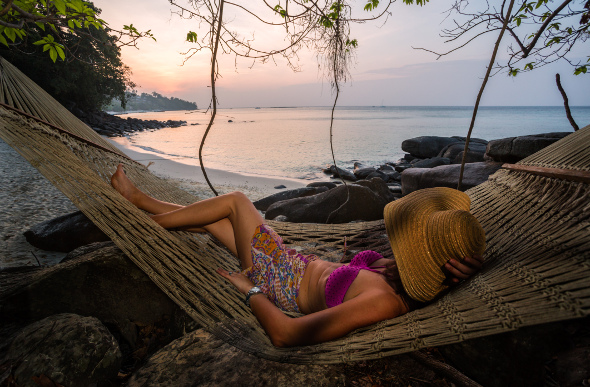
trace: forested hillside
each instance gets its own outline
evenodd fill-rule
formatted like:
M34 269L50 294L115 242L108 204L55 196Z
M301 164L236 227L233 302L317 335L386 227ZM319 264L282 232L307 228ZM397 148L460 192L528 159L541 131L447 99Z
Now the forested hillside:
M129 111L150 111L173 110L196 110L197 106L196 103L187 101L173 97L165 97L158 93L154 92L150 94L146 93L141 93L140 95L133 93L126 93L126 106L124 110L119 100L115 99L108 105L103 109L106 111L118 112Z

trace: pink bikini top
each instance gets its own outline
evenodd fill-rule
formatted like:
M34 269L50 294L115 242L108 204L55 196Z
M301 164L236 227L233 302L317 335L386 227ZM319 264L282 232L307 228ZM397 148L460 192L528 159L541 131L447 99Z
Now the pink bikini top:
M380 273L380 271L369 267L372 263L384 257L375 251L367 250L356 254L348 265L341 266L332 272L327 279L325 293L327 307L333 307L343 303L344 297L352 283L356 278L361 270L368 270L373 272Z

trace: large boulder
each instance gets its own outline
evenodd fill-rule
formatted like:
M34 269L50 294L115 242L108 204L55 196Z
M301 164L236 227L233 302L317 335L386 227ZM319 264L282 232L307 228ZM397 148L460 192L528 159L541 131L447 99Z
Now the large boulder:
M348 170L343 169L339 167L333 166L335 165L331 165L323 171L326 173L332 174L333 179L334 178L340 178L340 176L343 180L354 181L358 180L354 173Z
M486 151L486 156L498 162L507 162L514 163L519 161L528 156L533 154L570 134L570 132L556 132L552 133L538 134L533 135L507 138L489 141Z
M456 188L458 183L460 172L460 164L450 164L429 169L423 168L412 168L405 170L402 174L402 190L404 195L423 188L444 187ZM466 164L462 184L462 190L466 190L482 183L486 181L490 175L494 173L501 167L502 163L486 162L479 162Z
M99 320L93 317L84 317L73 314L58 314L44 319L27 326L19 333L13 341L6 355L6 360L14 365L12 370L15 381L20 386L55 385L42 383L48 379L63 386L82 386L111 385L108 380L114 380L117 376L121 363L122 355L117 342L113 336Z
M26 240L32 245L43 250L65 252L69 252L78 247L92 243L111 240L81 212L78 211L73 213L61 216L35 225L30 229L24 233Z
M460 153L464 152L465 142L457 142L449 145L439 152L439 156L447 158L451 160L455 160ZM485 144L477 142L470 142L468 149L470 154L476 155L480 155L481 161L483 161L483 157L486 151L487 143Z
M266 211L269 206L279 201L287 200L296 198L309 196L318 194L319 193L327 191L330 188L323 186L317 187L306 187L294 189L276 193L261 199L254 202L253 203L256 208L261 211Z
M442 165L446 165L450 164L450 159L445 157L431 157L433 158L421 160L413 164L412 168L433 168Z
M284 215L289 222L310 223L342 223L360 220L370 221L383 218L383 207L394 198L381 178L375 178L370 180L363 180L356 183L338 187L317 195L278 202L270 206L264 216L268 219L273 219L280 215ZM347 201L347 188L351 194L347 204L331 217L331 213Z
M450 144L460 142L460 139L450 137L428 136L421 136L419 137L409 139L402 142L402 150L409 153L414 156L420 158L430 158L438 156L442 149Z
M109 245L76 257L52 267L37 271L32 277L25 278L25 282L0 294L0 314L4 322L24 325L58 313L71 313L96 317L120 335L133 347L137 338L138 325L153 325L163 320L168 321L170 338L178 337L186 330L195 328L191 318L150 280L148 276L126 257L121 250L109 242Z
M373 167L364 167L362 168L355 168L354 172L353 172L355 176L359 179L366 179L368 176L377 171L377 169Z
M202 330L197 330L174 341L153 355L144 366L134 373L127 385L131 387L138 386L169 386L173 387L206 386L312 386L345 385L345 377L338 366L314 365L298 365L269 361L243 352Z

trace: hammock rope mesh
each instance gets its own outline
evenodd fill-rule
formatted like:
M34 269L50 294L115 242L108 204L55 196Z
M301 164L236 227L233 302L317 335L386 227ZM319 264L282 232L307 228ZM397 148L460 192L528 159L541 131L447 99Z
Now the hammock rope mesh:
M590 312L590 191L588 184L532 175L522 172L499 170L487 182L467 191L472 200L472 212L485 228L488 245L483 269L480 273L430 305L402 316L360 329L338 340L302 348L279 349L273 346L238 292L214 271L218 267L239 271L238 261L208 235L165 231L110 187L110 177L119 163L123 163L128 176L141 190L161 200L186 205L198 199L167 182L151 174L146 167L129 159L76 118L5 60L0 59L0 102L47 121L51 125L0 104L0 137L34 166L122 249L127 256L150 277L152 281L197 322L216 336L244 351L268 359L282 362L322 364L374 359L415 350L424 347L445 345L472 338L504 332L526 326L587 316ZM345 235L351 250L373 249L392 256L382 221L335 225L269 222L287 243L305 253L314 253L324 259L335 261L340 259ZM590 171L590 125L518 163L519 164ZM95 146L77 137L99 145Z

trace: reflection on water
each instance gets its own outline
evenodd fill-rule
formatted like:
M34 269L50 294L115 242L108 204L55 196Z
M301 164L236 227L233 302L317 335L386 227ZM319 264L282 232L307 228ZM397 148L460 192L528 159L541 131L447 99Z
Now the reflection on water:
M303 108L254 108L220 109L205 144L203 154L204 162L207 167L230 171L282 177L317 179L324 176L320 169L331 162L329 135L330 108L319 107ZM466 136L473 108L467 107L350 107L337 109L334 127L334 146L337 162L350 169L356 160L371 166L395 161L403 155L401 148L402 141L409 138L428 135L447 136ZM123 115L142 119L171 120L184 120L188 122L187 126L132 134L129 139L132 145L183 163L198 165L198 148L209 119L203 112L182 112L160 112ZM529 134L572 130L565 116L563 107L482 107L479 111L473 136L488 140ZM590 124L590 107L573 107L572 112L580 127Z

